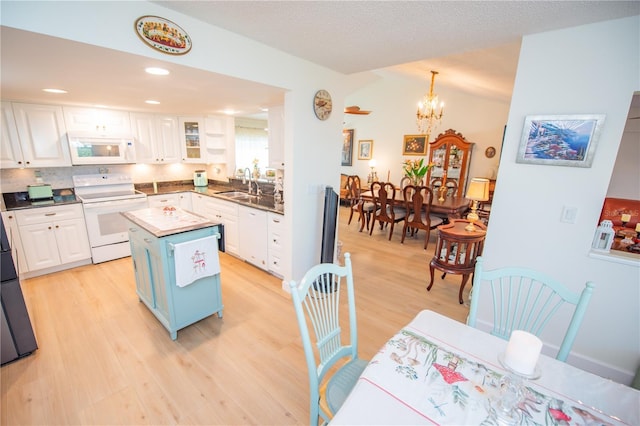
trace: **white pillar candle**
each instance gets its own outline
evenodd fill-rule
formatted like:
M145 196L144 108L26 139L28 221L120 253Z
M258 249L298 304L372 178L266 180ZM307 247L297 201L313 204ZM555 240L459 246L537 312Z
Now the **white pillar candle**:
M534 372L542 347L542 341L536 336L530 333L520 330L513 330L504 355L504 361L507 366L518 373L529 375Z

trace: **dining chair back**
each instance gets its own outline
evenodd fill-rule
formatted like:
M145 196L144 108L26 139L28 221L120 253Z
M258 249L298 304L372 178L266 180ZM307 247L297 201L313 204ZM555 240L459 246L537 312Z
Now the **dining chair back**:
M431 179L430 186L436 197L441 198L445 198L456 195L458 191L458 180L451 178L447 178L443 188L443 177Z
M443 223L443 219L430 214L433 200L433 191L429 188L425 186L420 186L406 185L403 190L403 197L405 205L406 213L402 234L401 243L404 243L406 235L410 229L412 237L419 229L425 230L425 236L424 249L426 249L428 244L430 234L430 230Z
M582 321L595 286L593 282L587 282L585 288L579 293L572 292L561 283L539 272L529 269L514 267L508 267L491 270L484 270L482 257L477 257L474 273L470 309L467 324L476 327L479 300L485 284L489 287L493 306L493 328L491 333L508 341L512 330L523 330L538 336L563 305L574 305L573 313L556 357L560 361L566 361Z
M350 253L344 253L345 266L329 263L318 264L309 269L299 283L291 281L290 286L293 303L302 340L308 372L310 391L310 424L318 425L319 416L328 423L340 407L368 363L358 357L358 341L354 286ZM341 299L345 292L347 300L345 306ZM345 361L338 369L334 368L338 362ZM345 316L340 314L345 307L347 311Z
M361 232L365 226L369 229L372 214L375 204L369 201L364 201L361 197L361 181L358 175L351 175L347 177L347 199L349 200L350 212L348 222L348 226L351 222L355 211L359 214L358 220L361 224L360 229Z
M395 206L396 189L392 182L379 182L377 181L372 183L371 188L374 205L373 217L370 229L370 235L372 235L375 223L378 221L382 230L385 223L390 224L389 241L392 237L395 223L403 221L406 215L406 209L401 206Z

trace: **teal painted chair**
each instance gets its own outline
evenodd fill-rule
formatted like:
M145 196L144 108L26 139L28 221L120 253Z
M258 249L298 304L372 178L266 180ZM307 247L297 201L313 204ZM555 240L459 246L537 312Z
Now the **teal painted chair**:
M301 335L307 365L310 390L310 425L318 425L319 416L328 423L340 407L357 381L368 362L358 358L358 348L354 289L350 253L344 253L345 266L327 263L316 265L309 270L298 284L294 281L290 282L291 294ZM346 315L341 318L340 312L343 307L347 308ZM346 295L347 299L346 307L340 297ZM313 331L314 340L312 340L311 331ZM340 327L348 326L348 330ZM333 371L336 365L340 366Z
M523 330L538 336L563 304L575 305L574 311L556 358L561 361L566 361L580 326L595 286L592 282L587 282L582 292L578 294L572 292L559 282L534 270L511 267L489 270L483 270L483 258L478 256L475 267L469 316L466 323L470 326L475 327L480 296L485 287L491 291L493 307L493 329L490 333L508 341L512 330Z

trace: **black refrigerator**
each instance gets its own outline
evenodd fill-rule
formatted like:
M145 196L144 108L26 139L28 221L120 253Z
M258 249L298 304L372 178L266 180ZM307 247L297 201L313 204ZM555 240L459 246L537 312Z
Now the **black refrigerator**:
M1 360L2 365L28 355L37 349L37 344L16 271L14 265L10 246L1 216L0 219L1 238L0 253L1 257L0 282L0 295L2 310L0 336L1 340L0 344Z

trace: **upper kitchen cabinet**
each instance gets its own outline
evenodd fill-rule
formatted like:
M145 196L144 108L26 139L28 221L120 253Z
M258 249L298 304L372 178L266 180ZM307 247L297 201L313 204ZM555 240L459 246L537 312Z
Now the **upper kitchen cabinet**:
M204 121L203 117L179 117L179 123L180 141L182 157L182 161L186 163L203 163L207 162L206 151L204 148Z
M284 169L284 106L277 106L275 107L270 107L268 114L268 126L269 130L268 134L269 154L269 165L271 168Z
M230 157L234 151L234 137L235 131L234 122L234 118L229 116L208 116L204 118L205 126L205 139L206 143L207 159L209 163L235 164L235 161Z
M2 102L2 114L1 167L6 168L26 168L71 166L71 161L62 108L58 106L17 103Z
M429 144L429 163L433 163L434 167L430 169L427 175L427 183L432 187L432 182L436 179L440 179L443 183L450 179L456 180L457 185L457 192L452 195L464 196L466 183L472 150L474 143L469 142L459 133L452 129L449 129L439 135L434 141Z
M163 164L179 162L181 161L180 139L178 127L178 120L177 116L169 116L153 114L135 113L131 113L131 125L135 139L136 149L136 159L138 163L157 164Z
M131 136L131 121L129 112L96 108L70 107L63 107L64 113L64 118L68 132L76 133L82 133L88 135L113 136Z

